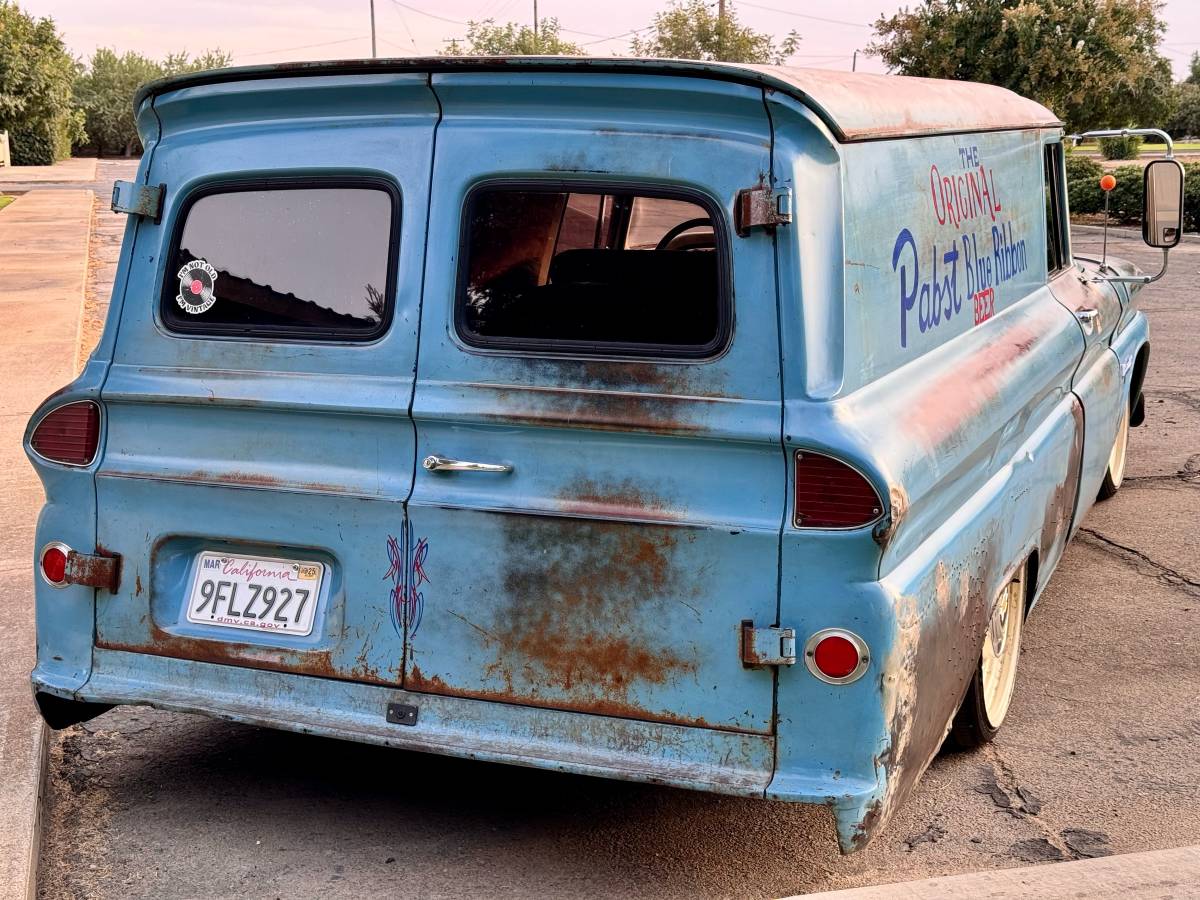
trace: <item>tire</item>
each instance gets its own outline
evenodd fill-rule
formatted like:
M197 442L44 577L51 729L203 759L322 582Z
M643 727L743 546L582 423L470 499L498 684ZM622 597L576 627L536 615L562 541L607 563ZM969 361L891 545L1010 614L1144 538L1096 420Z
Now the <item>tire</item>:
M1127 458L1130 423L1130 412L1127 405L1123 412L1106 471L1097 496L1098 500L1107 500L1117 493L1123 482Z
M1023 629L1026 593L1025 588L1026 565L1022 565L1001 592L989 623L980 660L962 703L953 721L947 742L953 748L961 750L976 749L991 741L999 731L1010 708L1015 687Z

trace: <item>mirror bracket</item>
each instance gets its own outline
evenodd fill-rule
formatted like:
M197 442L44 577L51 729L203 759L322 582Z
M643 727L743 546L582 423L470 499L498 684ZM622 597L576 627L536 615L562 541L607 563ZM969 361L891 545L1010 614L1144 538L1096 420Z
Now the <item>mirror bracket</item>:
M1106 275L1101 272L1108 266L1102 266L1102 271L1094 276L1091 280L1097 283L1101 282L1117 284L1130 284L1147 285L1160 280L1166 273L1168 268L1169 248L1162 248L1163 259L1160 271L1153 275L1126 276L1114 275Z

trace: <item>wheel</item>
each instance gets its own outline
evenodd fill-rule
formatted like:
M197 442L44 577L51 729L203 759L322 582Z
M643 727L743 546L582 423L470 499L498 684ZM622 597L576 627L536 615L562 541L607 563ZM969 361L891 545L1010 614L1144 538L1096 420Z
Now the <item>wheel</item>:
M960 750L974 749L992 740L1002 725L1011 703L1016 681L1025 608L1025 568L1024 564L1003 589L993 610L977 669L951 727L949 742Z
M1127 457L1130 422L1130 412L1127 404L1124 409L1118 427L1118 431L1110 455L1106 472L1098 493L1098 500L1105 500L1115 495L1120 488L1123 480Z

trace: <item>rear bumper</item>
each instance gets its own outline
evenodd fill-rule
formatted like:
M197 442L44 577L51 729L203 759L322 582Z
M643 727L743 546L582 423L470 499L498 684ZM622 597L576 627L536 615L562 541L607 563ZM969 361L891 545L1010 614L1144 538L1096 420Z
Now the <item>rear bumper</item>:
M819 773L789 772L775 777L775 737L592 715L417 693L378 686L96 648L92 676L78 690L35 668L32 683L40 705L58 713L57 728L66 724L71 710L51 698L79 704L77 721L92 717L111 705L140 704L168 710L197 713L238 722L407 749L752 798L768 798L832 806L840 827L861 818L863 808L877 796L876 785L841 782L834 787ZM387 705L398 703L417 707L415 726L388 723ZM839 835L844 850L854 849L847 835Z

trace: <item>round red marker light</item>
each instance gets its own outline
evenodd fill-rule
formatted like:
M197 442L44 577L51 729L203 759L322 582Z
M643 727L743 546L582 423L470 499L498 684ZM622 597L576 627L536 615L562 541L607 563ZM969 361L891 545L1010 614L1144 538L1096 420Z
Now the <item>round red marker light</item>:
M1117 182L1114 176L1110 174L1104 174L1100 180L1100 186L1103 191L1108 192L1112 190L1116 187Z
M832 678L844 678L852 673L858 666L860 657L857 649L851 641L839 635L833 635L820 640L814 651L814 660L817 667L822 673Z
M866 644L859 636L845 629L831 628L819 631L810 636L805 647L805 663L810 673L820 680L830 684L845 685L858 680L867 670L869 663L869 654Z
M59 587L65 583L68 550L62 545L52 544L43 551L41 558L41 567L43 576L47 582L54 586Z

